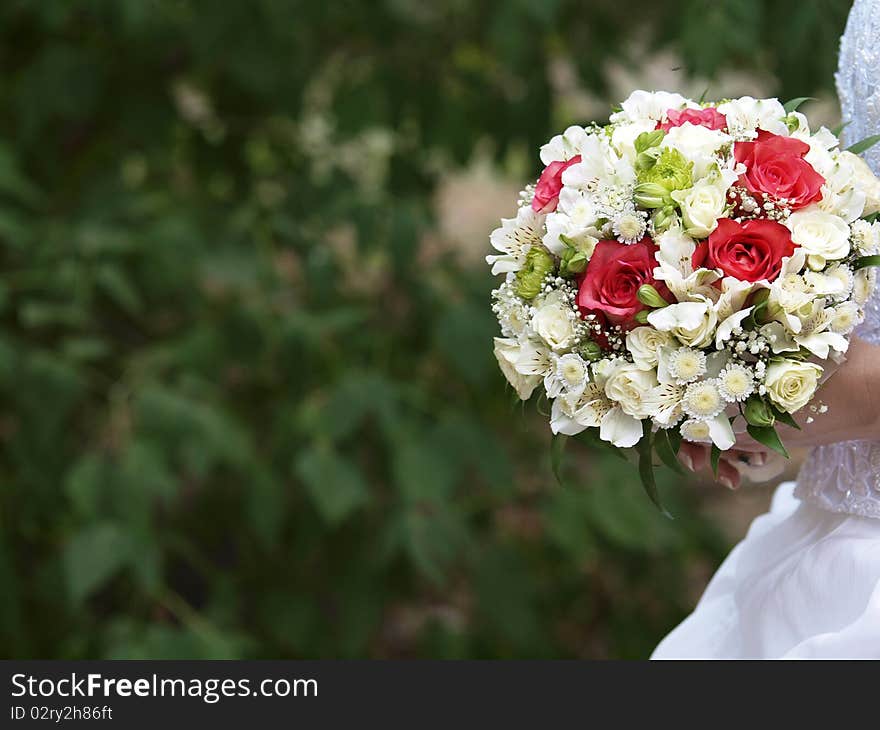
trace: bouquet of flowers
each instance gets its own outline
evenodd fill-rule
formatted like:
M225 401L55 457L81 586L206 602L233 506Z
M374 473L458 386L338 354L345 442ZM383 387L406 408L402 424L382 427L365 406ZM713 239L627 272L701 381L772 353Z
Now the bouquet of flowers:
M775 99L738 98L715 103L696 102L674 93L636 91L612 113L607 126L571 127L541 147L542 175L521 193L517 215L492 232L490 241L497 253L486 258L494 273L505 278L491 296L502 334L494 342L499 367L520 398L526 401L540 385L550 402L550 426L556 436L582 435L620 448L637 447L642 478L654 501L653 456L674 467L681 440L712 444L713 465L744 430L766 447L787 455L774 426L778 421L797 427L796 414L821 410L813 399L823 379L842 359L876 282L874 267L880 263L880 184L858 155L880 136L841 151L837 134L823 127L812 133L797 99L784 105Z

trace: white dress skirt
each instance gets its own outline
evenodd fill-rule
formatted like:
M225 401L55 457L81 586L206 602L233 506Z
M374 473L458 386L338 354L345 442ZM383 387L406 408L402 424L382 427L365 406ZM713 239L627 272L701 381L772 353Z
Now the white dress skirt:
M880 519L832 512L796 498L792 481L777 487L770 511L754 520L745 539L734 548L709 584L694 612L662 641L653 654L652 659L707 658L880 658Z

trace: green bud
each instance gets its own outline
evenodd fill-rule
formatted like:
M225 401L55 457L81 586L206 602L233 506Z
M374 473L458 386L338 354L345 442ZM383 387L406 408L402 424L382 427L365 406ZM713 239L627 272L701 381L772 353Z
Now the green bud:
M560 273L563 276L574 275L582 273L585 269L588 261L586 253L572 248L566 248L561 256Z
M526 300L531 300L540 292L546 275L554 270L554 259L545 249L535 246L528 252L523 268L516 275L515 293L520 297Z
M639 301L647 306L654 308L661 308L666 306L669 304L660 295L654 286L649 284L645 284L640 286L637 292L637 297Z
M754 426L763 427L773 426L776 420L774 413L768 404L760 396L751 396L747 401L745 406L744 413L745 418L748 423Z
M638 176L639 183L655 183L665 189L667 193L677 190L686 189L692 187L692 173L693 163L688 161L677 149L663 148L660 153L655 163L650 169L639 171Z
M671 204L672 200L670 196L670 191L658 183L647 182L637 184L634 190L634 199L637 205L647 208L660 208Z
M581 345L580 352L584 359L591 361L600 359L603 355L602 349L599 344L591 340L589 340Z
M640 154L645 152L649 149L658 146L662 141L666 133L664 130L654 130L649 132L644 132L638 135L635 140L634 145L636 152Z
M635 321L641 324L647 324L648 320L648 316L649 314L648 310L641 310L636 313L634 317Z
M652 216L652 220L655 233L662 233L669 229L669 228L676 219L674 208L670 204L656 210Z

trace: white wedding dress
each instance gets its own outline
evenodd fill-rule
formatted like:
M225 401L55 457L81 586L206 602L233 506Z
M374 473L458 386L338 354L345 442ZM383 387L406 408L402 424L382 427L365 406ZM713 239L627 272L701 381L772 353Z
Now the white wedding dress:
M849 442L816 448L801 470L796 483L783 483L775 493L770 511L753 522L745 539L735 547L714 576L693 613L658 645L652 658L880 658L880 442ZM851 121L843 136L855 142L880 131L880 0L855 0L842 41L837 82L844 119ZM874 344L880 344L880 292L867 305L866 320L856 334ZM880 172L880 144L865 155L875 173Z

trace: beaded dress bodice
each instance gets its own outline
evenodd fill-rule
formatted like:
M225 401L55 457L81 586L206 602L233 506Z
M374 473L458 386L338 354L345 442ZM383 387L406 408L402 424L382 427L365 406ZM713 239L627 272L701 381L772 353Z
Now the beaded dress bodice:
M854 441L823 446L815 448L801 470L795 494L800 498L826 510L880 519L880 442ZM856 0L850 13L845 32L841 40L839 67L836 78L843 119L849 122L843 134L850 144L880 132L880 42L880 0ZM880 288L867 303L865 320L855 332L858 336L873 344L880 344ZM876 175L880 170L880 144L865 152L865 158Z

